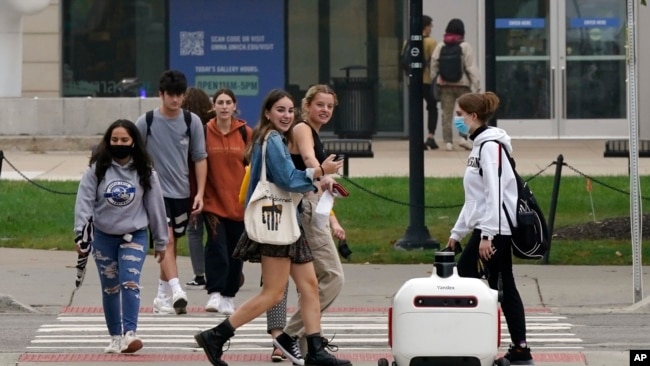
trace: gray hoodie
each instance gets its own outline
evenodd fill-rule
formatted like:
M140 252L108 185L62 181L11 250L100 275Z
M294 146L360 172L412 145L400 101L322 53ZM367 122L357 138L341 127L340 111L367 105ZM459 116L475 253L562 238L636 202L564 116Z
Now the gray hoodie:
M160 183L156 172L152 171L151 182L151 188L146 192L140 185L137 171L131 167L131 161L123 166L113 161L111 166L107 170L104 178L98 185L95 171L96 165L92 164L85 172L80 182L76 198L74 231L79 234L91 216L93 218L94 226L102 232L113 235L124 235L150 226L156 251L163 251L168 241L168 230L166 214Z

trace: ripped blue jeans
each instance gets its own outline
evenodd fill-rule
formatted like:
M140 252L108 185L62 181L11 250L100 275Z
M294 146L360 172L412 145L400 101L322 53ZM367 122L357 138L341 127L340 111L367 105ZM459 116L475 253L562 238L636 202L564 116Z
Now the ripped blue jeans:
M94 233L94 239L92 243L92 252L99 274L105 320L111 336L122 335L129 331L136 331L140 304L140 277L147 252L148 244L146 230L139 230L131 233L133 237L131 243L126 243L122 236L106 234L95 228Z

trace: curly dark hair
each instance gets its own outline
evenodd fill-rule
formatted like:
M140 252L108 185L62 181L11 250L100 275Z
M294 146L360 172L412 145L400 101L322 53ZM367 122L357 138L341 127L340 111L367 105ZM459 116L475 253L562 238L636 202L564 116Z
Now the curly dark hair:
M97 178L98 183L102 181L105 175L107 170L111 165L113 160L113 156L108 148L111 139L112 133L115 128L121 127L125 129L133 141L132 162L131 169L137 170L140 185L146 190L151 189L151 179L153 164L152 160L147 151L138 130L133 122L124 119L120 119L112 123L108 128L101 141L94 150L90 159L89 165L96 163L95 173Z
M212 119L216 117L216 112L212 103L208 95L201 89L194 87L190 87L186 90L184 99L181 106L182 108L194 113L200 118L203 125L207 124Z

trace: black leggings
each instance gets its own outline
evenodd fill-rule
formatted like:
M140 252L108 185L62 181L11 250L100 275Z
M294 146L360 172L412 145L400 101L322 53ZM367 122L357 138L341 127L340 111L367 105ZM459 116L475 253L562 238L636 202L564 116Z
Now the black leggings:
M426 102L427 112L427 125L428 133L434 135L437 127L438 118L438 114L437 101L434 96L433 91L432 84L423 84L423 96Z
M524 307L519 293L516 286L512 269L511 237L503 235L496 235L492 241L493 245L496 249L495 255L484 264L488 274L488 283L491 288L496 290L498 286L498 274L501 273L503 289L503 297L501 303L501 307L504 314L511 337L512 343L517 344L526 340L526 328ZM457 267L458 273L461 277L468 277L479 278L479 271L477 266L479 258L478 251L481 239L481 231L475 228L458 261Z

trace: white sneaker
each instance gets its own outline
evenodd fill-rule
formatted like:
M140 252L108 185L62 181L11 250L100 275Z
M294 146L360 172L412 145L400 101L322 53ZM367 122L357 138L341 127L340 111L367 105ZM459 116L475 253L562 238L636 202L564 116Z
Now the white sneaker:
M185 314L187 313L187 309L186 309L188 302L186 293L182 290L178 290L173 293L172 298L172 305L177 315Z
M120 336L111 336L111 340L109 345L104 349L104 353L120 353L121 351L121 343L122 337Z
M446 144L446 150L448 151L452 151L453 149L453 144L449 142L447 143Z
M223 296L220 303L218 309L219 312L225 315L232 315L235 311L235 309L232 297L227 297Z
M168 296L156 296L153 301L153 310L155 314L174 314L174 308L172 307L171 298Z
M143 343L136 335L134 331L129 331L122 337L121 348L121 353L134 353L143 348Z
M219 309L222 298L220 294L221 293L212 293L205 307L205 311L208 312L219 312Z
M459 141L459 145L467 150L472 150L473 146L473 145L472 141L471 141L466 138L462 138L460 142Z

